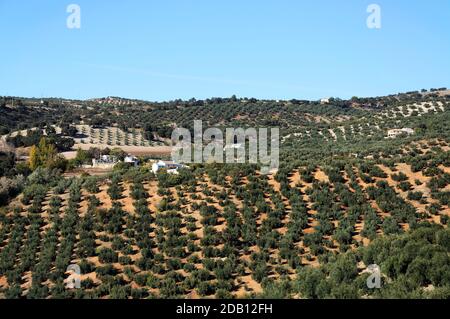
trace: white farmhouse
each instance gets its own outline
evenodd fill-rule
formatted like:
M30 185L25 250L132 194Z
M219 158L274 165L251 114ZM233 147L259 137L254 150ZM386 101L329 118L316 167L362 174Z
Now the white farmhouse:
M134 166L138 166L139 162L139 159L138 161L137 157L130 155L129 155L124 158L124 163L130 164Z
M152 172L155 174L157 174L160 169L167 169L167 172L170 174L178 174L178 169L179 169L185 166L184 165L175 163L176 162L168 161L162 161L160 160L152 165Z

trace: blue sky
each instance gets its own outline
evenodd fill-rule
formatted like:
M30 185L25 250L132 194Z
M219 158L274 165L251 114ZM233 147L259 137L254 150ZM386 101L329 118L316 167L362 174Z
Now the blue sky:
M353 96L374 96L425 88L450 86L450 0L417 1L395 0L317 0L313 1L215 0L134 0L126 1L104 0L48 0L32 1L0 0L0 95L45 97L90 98L110 95L151 100L162 100L232 96L280 99L316 99L328 96L347 98ZM367 6L372 3L380 4L383 27L378 30L366 28ZM81 30L66 28L66 8L71 2L81 6Z

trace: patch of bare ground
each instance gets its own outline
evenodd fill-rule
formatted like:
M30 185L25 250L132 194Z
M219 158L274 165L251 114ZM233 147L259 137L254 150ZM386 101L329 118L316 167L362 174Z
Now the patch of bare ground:
M0 288L6 288L8 285L6 276L0 276Z
M238 290L235 293L237 297L244 297L249 294L254 293L261 293L262 289L261 285L254 280L251 275L245 275L247 276L243 276L239 277L239 281L240 281Z
M281 187L279 182L275 180L275 179L272 175L268 177L268 184L273 188L275 192L280 192L280 187Z
M149 196L148 200L149 208L152 212L154 212L158 211L158 205L162 199L162 198L158 193L158 185L157 181L151 181L143 184L144 188L147 192Z
M84 217L86 214L88 210L88 203L89 205L88 199L91 194L85 190L83 188L81 191L81 201L80 201L78 210L80 217Z
M100 176L104 176L112 172L112 169L92 168L77 168L73 170L65 173L62 175L66 178L77 177L79 177L83 175Z
M314 178L320 182L329 183L329 178L325 173L325 172L318 168L314 174Z
M127 182L123 182L122 185L124 191L123 191L121 199L117 200L122 204L122 209L127 212L133 214L135 213L133 202L133 200L131 196L131 184Z
M298 169L296 169L290 174L289 179L289 184L291 188L294 188L301 182L300 173Z
M105 209L109 209L112 208L112 202L110 197L107 192L108 188L108 185L104 184L99 187L100 191L100 192L95 195L100 202L101 204L99 208Z

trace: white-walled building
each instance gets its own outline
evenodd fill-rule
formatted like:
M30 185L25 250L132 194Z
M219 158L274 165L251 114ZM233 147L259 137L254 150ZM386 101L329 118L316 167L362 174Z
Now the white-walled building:
M184 165L175 163L176 162L168 161L162 161L160 160L152 165L152 172L155 174L157 174L160 169L167 169L167 172L170 174L178 174L178 169L179 169L185 166Z
M138 158L134 156L130 155L129 155L124 158L124 163L126 163L130 164L134 166L138 166L139 162Z

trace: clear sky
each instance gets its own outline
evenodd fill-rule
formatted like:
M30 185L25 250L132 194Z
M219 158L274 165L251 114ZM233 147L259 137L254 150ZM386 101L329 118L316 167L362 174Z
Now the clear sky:
M32 1L0 0L0 95L40 97L90 98L108 96L118 96L151 100L161 100L236 96L278 99L315 99L331 96L346 98L353 96L373 96L432 87L450 87L450 1L446 0L340 0L271 0L128 0L46 0ZM367 24L367 5L375 3L381 6L381 29L368 29ZM72 3L78 4L81 9L81 29L67 29L67 6Z

